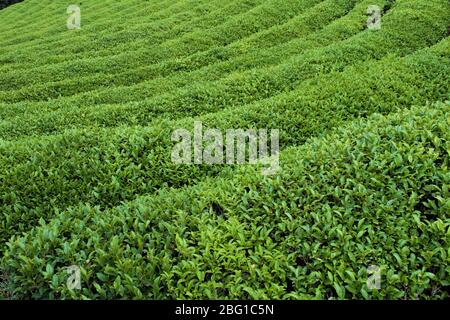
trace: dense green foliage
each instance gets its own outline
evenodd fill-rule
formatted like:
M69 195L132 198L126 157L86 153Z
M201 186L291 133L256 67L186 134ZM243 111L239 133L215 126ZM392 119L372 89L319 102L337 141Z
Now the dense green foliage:
M450 201L449 195L450 115L449 92L450 56L450 3L446 0L244 0L89 1L81 5L82 30L67 30L65 23L68 1L28 0L0 12L0 249L0 294L18 298L277 298L348 298L437 299L450 297ZM175 165L171 159L171 133L178 128L192 129L194 120L209 128L264 128L280 130L281 172L272 177L264 177L257 166L201 165ZM367 6L376 5L383 9L381 30L367 30ZM68 290L66 266L77 265L82 269L82 290ZM367 266L380 265L383 283L380 290L367 289Z
M287 149L282 154L283 172L272 178L264 178L256 167L245 167L237 172L227 169L220 179L207 179L196 186L181 190L161 191L158 195L145 197L109 210L83 205L57 215L47 223L41 218L40 225L24 236L10 241L5 258L7 269L18 294L31 297L69 297L224 298L349 298L354 297L422 298L430 295L429 288L435 288L434 297L447 297L450 273L448 262L450 256L449 185L449 166L450 103L419 108L385 117L376 115L366 122L358 122L321 139L309 140L304 146ZM380 265L386 273L386 288L369 294L365 287L364 267L368 262ZM74 263L83 267L83 281L86 285L81 292L69 292L65 286L64 266Z

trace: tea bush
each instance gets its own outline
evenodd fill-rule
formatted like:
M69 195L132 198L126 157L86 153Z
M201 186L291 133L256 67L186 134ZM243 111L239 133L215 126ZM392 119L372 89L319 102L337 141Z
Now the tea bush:
M68 131L59 135L0 143L0 166L10 169L2 175L1 194L2 210L7 217L0 226L7 238L19 230L24 231L41 217L51 217L56 210L82 202L96 203L102 207L116 205L122 201L131 200L137 194L153 192L165 186L177 187L195 183L204 176L219 173L222 166L185 166L172 163L171 150L174 144L171 140L171 132L178 128L192 129L194 118L185 118L178 121L163 119L153 126L145 127L121 127L114 129L84 129ZM199 118L206 127L223 129L230 128L281 128L280 142L282 147L303 142L309 137L319 134L352 118L376 112L389 112L413 104L424 103L428 100L448 98L448 91L444 91L449 69L449 39L434 47L405 58L390 57L378 62L366 63L342 73L337 72L308 81L296 91L271 98L261 102L206 115ZM425 83L434 83L433 87L426 87Z
M218 110L229 105L238 105L269 97L280 92L291 90L300 82L320 72L328 72L332 70L340 70L349 64L370 59L378 59L394 48L400 55L417 48L422 41L424 46L430 43L433 32L439 40L446 27L446 15L442 14L442 24L439 29L436 24L437 16L425 22L428 28L419 28L420 32L416 35L409 30L404 30L404 25L412 16L402 16L403 11L399 9L400 21L395 21L396 15L386 17L384 30L378 33L367 32L339 43L324 48L314 49L288 59L289 60L274 67L255 68L241 72L236 72L225 78L212 83L201 83L210 74L224 74L223 68L218 72L211 68L208 69L195 80L193 86L177 90L175 86L180 83L175 79L176 85L167 87L163 81L155 81L158 90L171 92L164 95L159 95L155 98L130 105L130 111L125 104L120 106L120 114L117 110L118 106L114 105L92 110L92 104L86 108L73 107L64 108L58 112L49 112L50 122L56 126L58 124L63 129L73 126L78 122L85 126L99 123L99 119L106 119L113 125L118 122L126 123L128 113L133 124L145 125L160 115L163 109L170 112L170 118L177 118L180 111L184 115L196 115L200 112L205 113ZM35 124L45 122L39 111L34 117L30 116L26 118L26 123L18 125L25 132L35 132L40 131ZM355 52L355 46L359 51L353 55L349 55L348 51ZM143 88L147 91L153 89L146 84ZM14 125L21 121L19 117L13 120ZM10 128L6 127L5 132L15 132ZM23 91L25 95L30 96L30 91ZM120 121L115 119L115 114L120 117ZM10 125L7 121L1 125ZM108 109L113 114L107 115ZM191 106L188 111L185 106ZM60 104L61 100L54 103ZM46 106L53 109L52 105ZM392 43L388 42L392 37Z
M308 49L341 40L362 30L362 22L364 18L361 14L366 8L367 0L356 7L349 15L337 20L314 33L307 33L312 29L318 29L329 21L338 12L335 7L330 12L330 16L324 14L323 9L328 7L321 4L315 7L308 13L302 16L300 23L295 26L306 33L303 38L299 36L297 30L297 38L282 44L267 48L256 49L246 53L242 53L249 41L258 46L263 46L266 41L258 41L269 32L258 33L251 37L233 43L226 47L216 48L192 55L183 59L172 59L148 67L144 67L116 75L107 76L114 82L108 82L112 87L77 94L68 98L56 99L40 103L25 102L16 104L0 110L2 119L6 119L7 115L16 115L16 109L24 110L26 108L28 112L45 108L55 109L60 108L79 107L83 105L88 105L137 101L145 99L157 93L163 93L192 83L199 80L216 80L223 77L233 71L265 66L281 62L286 58ZM100 79L104 85L106 77L103 74L89 78L83 77L84 87L91 83L93 88ZM48 86L41 86L40 95L63 85L70 85L76 90L75 80L54 84L51 90ZM155 79L138 82L145 74L151 75ZM130 86L131 81L139 83ZM7 93L9 99L13 93ZM325 0L324 5L330 4ZM29 90L25 95L30 96ZM162 77L171 77L166 80ZM318 20L319 16L323 20Z
M46 299L72 298L201 299L449 299L450 209L449 195L450 59L450 3L446 0L282 0L182 1L94 0L81 3L82 25L80 30L66 30L68 1L26 0L0 12L0 297ZM193 130L194 121L201 121L205 129L280 129L281 169L274 177L263 177L259 165L182 165L173 163L171 135L177 129ZM381 30L367 29L368 5L378 5L383 13ZM80 291L67 288L67 266L79 265L83 281ZM380 267L381 287L374 291L367 287L370 266Z
M107 210L85 204L61 213L48 222L41 220L38 226L25 235L11 239L3 260L14 294L22 298L169 298L176 299L205 298L274 299L297 298L430 298L448 298L450 281L449 255L450 231L449 173L450 103L416 108L387 116L374 115L367 121L357 121L321 139L309 140L304 146L286 149L281 156L283 171L273 178L264 178L256 167L246 167L236 172L227 168L220 179L207 179L196 186L180 190L168 190ZM67 290L64 266L78 264L82 269L83 290L78 291ZM379 265L383 275L381 289L370 291L366 285L368 265Z

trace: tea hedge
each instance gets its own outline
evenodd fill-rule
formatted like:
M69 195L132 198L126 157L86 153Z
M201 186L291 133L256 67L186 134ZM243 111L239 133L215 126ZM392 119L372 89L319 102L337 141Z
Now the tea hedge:
M325 28L302 38L298 38L281 45L265 49L257 50L242 54L240 50L234 50L230 48L213 49L200 54L195 54L183 60L176 59L156 65L147 72L155 75L155 87L148 81L141 82L134 86L123 86L96 90L78 94L70 98L62 98L45 102L33 103L28 102L4 105L0 109L0 119L5 119L24 112L39 112L48 106L49 110L58 108L77 107L88 105L139 100L147 97L160 88L165 88L157 83L165 80L160 77L175 75L172 81L179 86L186 83L190 83L196 79L191 76L195 68L203 68L194 75L212 80L237 69L245 70L247 68L261 66L265 64L272 64L289 55L317 46L316 42L324 45L330 41L342 40L361 29L362 17L361 13L369 2L365 1L348 15L341 19L336 20ZM308 29L305 23L297 26L302 30ZM128 78L133 76L134 72L123 76ZM181 77L177 71L184 72ZM316 19L315 14L309 18ZM211 67L204 68L207 63ZM305 22L310 22L308 17ZM180 65L185 65L181 70ZM150 90L145 89L150 86Z
M392 299L449 298L450 216L449 187L450 103L412 109L388 116L374 115L367 121L358 121L321 139L312 139L305 146L286 149L281 155L282 171L275 177L265 179L255 167L246 167L237 172L228 169L221 178L207 180L194 187L181 190L160 191L158 195L141 198L109 210L85 205L60 213L47 223L43 220L29 233L10 240L2 265L8 276L11 292L19 298L82 298L263 299L310 298L333 299L356 298ZM82 290L70 292L65 285L67 275L63 268L74 264L82 267ZM378 265L382 271L382 284L380 290L368 290L366 283L368 265Z
M165 87L164 81L154 81L157 86L156 91L166 88L169 93L136 103L108 106L98 109L89 104L86 108L70 107L54 112L51 104L46 105L52 112L47 113L48 120L39 113L24 118L20 115L9 121L0 123L0 131L6 132L9 136L19 128L26 134L30 132L55 133L58 126L63 130L70 127L89 126L95 125L102 121L109 121L104 126L113 126L117 123L126 123L144 125L161 115L175 119L181 116L201 114L220 110L225 106L249 103L285 91L293 90L299 83L319 72L326 72L342 69L347 65L373 58L378 59L391 51L400 54L405 54L430 43L434 32L436 41L441 38L448 22L448 15L442 14L442 26L437 26L438 17L431 16L430 20L425 20L426 27L418 28L416 35L412 30L404 31L404 25L412 16L402 14L410 8L403 11L401 6L390 15L386 16L384 30L377 33L365 32L340 43L334 44L324 48L314 49L293 57L275 67L265 67L232 74L214 83L205 82L209 75L200 74L192 86L176 90L175 86L180 83L176 78L174 86ZM208 68L204 74L227 74L221 69L216 72ZM43 123L51 131L40 131ZM147 92L154 87L143 86ZM442 12L437 6L435 12ZM0 137L9 138L1 133ZM29 97L29 90L24 93ZM400 15L400 21L395 20ZM359 50L356 54L355 47Z
M80 32L63 32L63 39L59 39L58 43L44 43L45 46L39 45L33 48L25 47L25 53L19 57L16 48L14 58L7 54L6 61L11 62L11 58L21 62L19 63L9 63L1 70L8 71L21 69L24 71L38 67L42 63L49 66L53 55L56 59L53 63L59 63L67 61L73 61L95 55L107 56L124 52L128 50L146 47L162 41L177 37L195 27L205 27L213 21L218 20L220 16L230 16L249 9L241 3L227 3L221 2L203 4L203 9L198 12L190 6L191 11L184 11L177 15L172 15L174 9L170 7L165 10L166 14L158 19L158 16L145 16L145 22L139 23L133 27L129 27L130 23L113 23L113 19L107 13L98 20L104 19L110 25L98 26L83 15L86 27ZM28 63L24 63L24 58L37 58L34 54L36 50L40 50L40 57L46 55L45 59L42 59ZM92 12L98 12L90 8L83 11ZM120 12L122 8L117 8L114 3L113 8ZM59 50L67 53L64 55L58 54ZM207 10L212 10L211 14L204 14ZM130 21L135 21L136 17L132 16ZM95 31L95 37L90 36ZM104 2L99 4L104 6Z
M209 25L214 21L217 25L199 30L195 29L174 39L169 39L154 47L152 39L146 39L145 46L130 52L125 51L113 56L83 59L79 61L66 61L60 69L56 65L54 73L67 72L71 68L81 72L95 72L102 67L110 68L111 73L117 68L135 67L147 63L153 63L159 60L195 52L211 45L229 42L289 18L304 7L304 2L318 2L318 0L288 1L274 0L267 1L257 0L251 1L263 3L249 10L245 1L237 1L235 6L227 6L220 14L222 24L216 14L212 16ZM21 77L20 71L16 81L26 81L25 76ZM27 59L26 55L21 55L16 58L23 60ZM78 45L84 47L84 42L80 41ZM29 55L34 56L35 52L31 51ZM72 51L74 45L70 45ZM26 73L27 69L21 72Z
M68 131L60 135L27 139L0 143L0 166L9 169L1 175L0 193L1 209L5 217L0 226L5 240L12 235L28 230L39 218L50 217L60 209L82 202L94 203L102 207L109 207L134 198L136 194L152 193L163 187L180 187L198 182L203 177L221 172L222 166L184 166L171 163L171 133L178 128L192 129L194 118L189 118L173 121L162 118L157 124L147 127L120 127L114 130L88 129ZM205 126L222 129L231 128L277 128L281 130L280 145L284 147L304 142L308 138L340 125L343 121L377 112L387 113L412 104L422 104L432 100L441 100L449 97L447 76L449 69L449 50L450 40L447 39L435 47L404 58L390 57L380 61L361 64L341 73L337 72L308 81L296 91L268 99L262 102L207 115L198 118Z
M450 3L445 0L240 0L222 1L138 0L82 2L82 30L66 30L68 1L28 0L0 11L0 260L0 299L120 298L149 299L449 299L449 254L450 228L449 175L450 96L448 77L450 70ZM204 128L280 129L281 169L274 177L263 177L260 165L178 165L172 162L172 131L182 128L192 131L194 121L201 121ZM378 5L382 11L382 29L367 30L368 5ZM82 278L81 291L67 288L67 266L81 266ZM381 268L381 289L370 291L366 284L370 265Z
M170 1L160 2L156 5L154 4L150 6L139 1L112 2L112 1L103 2L97 1L92 1L79 6L83 13L83 25L88 33L79 32L73 33L69 33L63 28L61 28L61 20L67 17L65 10L70 3L67 3L65 8L58 4L50 11L48 6L53 4L47 4L45 10L40 18L35 18L34 21L43 24L49 28L49 14L54 20L54 24L56 33L43 39L34 37L35 33L25 32L26 38L30 38L28 42L27 39L8 37L8 42L3 44L9 49L27 52L38 49L45 50L47 54L55 54L69 50L67 46L78 45L76 50L79 54L86 49L88 54L93 54L89 52L89 48L81 48L80 43L92 43L92 37L88 37L89 32L95 31L100 37L106 37L121 36L126 33L128 29L135 29L135 24L142 27L135 32L142 33L143 28L153 24L163 23L170 23L172 18L177 17L181 19L180 23L184 22L185 17L190 17L193 19L201 19L201 16L195 15L194 11L199 9L216 8L224 7L226 4L213 1L207 3L200 1L193 6L176 1ZM71 45L69 39L80 40ZM51 51L52 46L57 46L56 50ZM22 68L27 65L23 63L19 65ZM102 47L108 44L105 40ZM29 55L29 59L33 59L33 56ZM118 43L110 42L110 45ZM48 59L40 62L45 63ZM32 61L38 64L39 61ZM25 25L21 28L26 29ZM46 19L43 18L47 15Z
M31 87L26 75L32 73L39 73L33 80L39 82L39 90L44 91L38 97L46 96L55 97L55 86L62 86L67 82L72 85L71 91L63 90L59 89L59 95L67 95L74 92L76 84L82 82L84 87L77 89L86 91L90 89L95 88L94 83L99 83L99 85L116 85L121 83L125 83L129 84L138 81L134 79L141 81L154 75L148 72L149 67L143 68L141 64L137 61L132 64L126 65L118 65L113 69L106 67L102 68L100 63L97 67L97 75L91 76L89 69L84 70L78 74L76 78L73 78L73 70L70 72L70 66L73 65L73 59L63 64L57 64L55 70L47 65L43 68L32 68L23 74L13 72L6 75L2 82L6 84L3 89L18 85L22 86L20 91L26 91L28 90L37 91L38 88ZM311 27L306 22L300 21L303 24L296 26L302 30L308 30L317 24L319 28L322 21L327 22L328 15L322 12L321 20L317 23L313 22ZM205 63L210 61L214 58L218 59L217 55L223 47L213 47L212 49L208 48ZM178 58L164 59L156 64L165 66L169 63L178 63L178 68L187 62L181 61L179 56ZM226 46L238 53L235 43L239 46L248 45L245 37ZM99 61L87 58L83 54L83 61L75 61L79 64L86 62L93 65ZM328 14L335 16L343 11L338 8L330 8ZM324 5L319 5L314 11L317 20L317 10L323 10ZM258 33L254 35L257 41L260 36L264 36L264 31L261 35ZM115 57L111 52L108 57ZM28 98L33 99L33 92ZM275 29L275 27L271 27L267 31ZM19 83L16 78L22 78ZM70 81L61 81L65 79L70 79ZM287 34L294 36L292 32ZM129 50L129 46L123 50ZM139 67L133 69L133 65ZM315 19L312 16L311 20ZM193 56L197 55L194 52Z
M357 22L361 22L361 10L366 6L362 5L349 16L338 20L317 33L310 34L306 39L300 38L278 46L256 50L249 53L239 55L240 49L221 50L220 55L218 49L209 50L199 57L191 57L184 61L174 60L155 65L154 67L138 73L134 71L122 76L123 80L117 80L113 75L114 84L136 82L140 81L144 73L152 73L158 78L148 81L140 82L136 85L115 87L80 93L73 97L67 99L63 98L30 105L29 102L11 105L7 107L0 108L0 118L4 119L19 114L19 122L24 112L41 114L44 109L52 110L59 109L76 109L86 114L88 110L81 111L80 106L86 105L90 106L112 102L132 101L143 100L141 104L147 104L148 97L159 93L172 91L197 81L207 80L211 81L218 80L236 70L243 71L253 68L266 66L282 62L288 58L301 52L318 46L317 42L326 35L333 42L353 34L361 29ZM91 78L92 88L102 82L97 75ZM68 81L73 90L80 90L77 80ZM39 90L39 96L49 98L48 90ZM22 91L30 98L30 88ZM15 93L8 91L8 99ZM308 17L304 23L311 23ZM88 84L84 78L84 88ZM315 11L311 18L316 19ZM305 24L297 26L304 28ZM326 44L321 39L321 45ZM171 78L164 79L164 75ZM34 122L28 119L28 123ZM187 90L178 90L182 92Z

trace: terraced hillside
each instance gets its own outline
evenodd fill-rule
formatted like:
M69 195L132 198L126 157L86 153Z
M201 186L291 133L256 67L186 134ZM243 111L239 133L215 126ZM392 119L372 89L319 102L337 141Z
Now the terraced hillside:
M442 299L450 296L450 90L450 4L448 0L101 0L91 0L78 3L62 0L25 0L0 11L0 297L16 299L104 298L167 299ZM279 170L273 175L263 175L264 164L180 164L173 161L173 135L179 128L192 132L200 121L204 130L257 129L279 130ZM80 8L81 28L68 29L69 4ZM376 6L381 10L381 29L368 27L368 8ZM71 286L68 269L80 271L80 286Z

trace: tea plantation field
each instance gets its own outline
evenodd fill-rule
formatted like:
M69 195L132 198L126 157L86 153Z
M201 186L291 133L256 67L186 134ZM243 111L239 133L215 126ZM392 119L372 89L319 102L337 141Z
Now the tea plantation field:
M0 299L448 299L450 295L450 4L448 0L91 0L76 2L62 0L25 0L0 9ZM180 164L173 161L173 133L181 128L194 133L194 122L223 133L230 129L279 130L279 169L274 175L261 174L264 164ZM379 8L378 27L370 27L374 7Z

